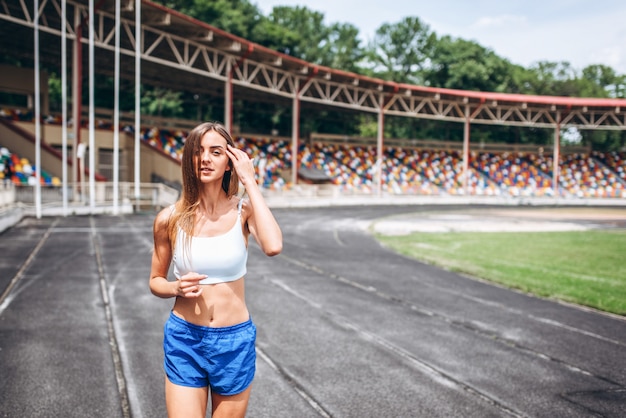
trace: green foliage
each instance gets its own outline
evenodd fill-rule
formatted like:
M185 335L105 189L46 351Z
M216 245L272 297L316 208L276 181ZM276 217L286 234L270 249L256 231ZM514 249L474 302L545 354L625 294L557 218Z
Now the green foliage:
M357 131L358 136L365 138L376 138L378 131L378 125L376 117L370 114L363 114L360 118L360 122L358 128L358 133Z
M278 49L285 53L312 63L327 65L324 61L325 55L325 50L328 46L329 42L330 28L324 25L324 17L323 13L312 11L306 7L296 6L297 7L276 6L270 14L269 20L272 24L286 29Z
M95 74L94 93L94 102L96 107L112 109L114 106L114 78L100 74ZM61 76L53 71L48 74L49 103L51 112L60 112L62 105ZM125 89L124 84L128 84L129 80L121 80L120 91L120 109L124 109L129 110L134 109L134 86ZM89 80L83 77L82 96L82 104L86 106L89 102ZM70 80L68 80L67 93L68 101L72 97ZM72 106L69 102L67 106Z
M361 63L366 59L366 53L360 44L358 28L351 24L345 24L335 23L330 27L329 40L325 43L323 65L347 71L359 73Z
M583 69L582 74L582 87L580 91L580 96L585 97L601 97L624 98L626 93L626 75L618 76L612 68L604 65L591 65Z
M167 89L155 88L150 90L146 90L143 94L140 101L141 105L141 112L145 114L166 117L181 117L183 110L181 96L182 92L175 92Z
M594 150L601 151L609 151L620 150L624 151L626 146L626 131L618 131L580 130L583 139L582 141L584 145L592 145Z
M54 73L50 73L48 77L48 84L49 102L50 108L54 110L62 108L62 87L61 78Z
M621 259L626 250L626 231L595 231L577 232L482 233L415 233L404 236L376 236L383 244L405 255L457 271L469 274L537 295L585 305L622 315L626 315L626 266Z
M261 15L257 7L246 0L155 0L155 2L178 11L230 33L248 39L253 40L254 28L260 19Z
M289 46L298 43L298 33L290 29L277 24L267 17L262 17L253 31L254 41L273 50L287 54L291 53Z
M422 23L418 17L407 17L396 24L384 24L377 30L374 38L368 48L368 59L370 63L372 73L381 78L397 82L421 84L425 82L424 71L433 56L436 38L434 34L426 24Z
M431 60L430 68L425 71L425 78L429 81L430 85L439 87L483 91L506 91L511 82L511 65L505 60L499 57L492 51L485 48L474 42L461 39L454 39L449 36L445 36L437 40Z

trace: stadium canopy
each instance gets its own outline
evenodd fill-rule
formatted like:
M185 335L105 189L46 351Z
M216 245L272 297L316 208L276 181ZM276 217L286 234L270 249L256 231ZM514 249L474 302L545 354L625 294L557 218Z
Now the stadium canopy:
M61 36L65 26L68 41L86 45L92 41L97 51L93 64L98 73L113 76L115 56L121 55L119 72L121 78L131 80L137 77L136 51L140 51L140 83L176 90L192 91L201 94L223 97L225 106L224 123L232 130L232 97L250 100L292 102L292 134L293 182L297 179L297 146L299 139L300 103L304 102L378 114L377 159L382 160L384 116L390 115L464 123L464 176L467 180L470 139L470 123L554 128L554 153L553 182L557 188L560 133L561 128L626 130L626 99L580 98L497 93L457 90L396 83L317 65L272 50L226 32L206 23L146 0L39 0L39 18L36 23L32 0L0 0L0 38L0 53L60 67ZM82 77L82 61L76 59L70 67L74 76ZM33 46L34 26L38 28L40 47L36 58ZM117 48L115 32L117 24L120 28ZM141 23L141 31L135 31L138 16ZM380 194L382 177L378 172L378 190ZM62 18L62 7L67 9L65 23ZM119 13L115 4L120 3ZM87 22L94 22L90 29Z

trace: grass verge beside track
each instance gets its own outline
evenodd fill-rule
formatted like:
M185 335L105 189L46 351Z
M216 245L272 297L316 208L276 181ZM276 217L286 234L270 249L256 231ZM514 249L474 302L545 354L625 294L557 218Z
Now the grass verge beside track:
M621 315L626 315L626 238L626 231L591 230L572 232L549 232L481 233L473 232L423 233L395 236L376 234L376 238L384 245L404 255L454 271L468 274L540 296L574 303Z

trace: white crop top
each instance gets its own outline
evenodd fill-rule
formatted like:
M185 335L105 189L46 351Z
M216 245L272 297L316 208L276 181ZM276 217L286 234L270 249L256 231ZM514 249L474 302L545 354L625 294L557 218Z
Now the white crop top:
M191 236L191 245L185 248L185 238L187 234L179 227L177 233L175 250L173 256L174 274L177 278L191 271L209 276L198 283L203 284L213 284L234 281L244 276L247 270L246 268L248 252L243 234L241 222L241 199L238 206L238 213L237 220L231 229L225 233L217 236L207 237Z

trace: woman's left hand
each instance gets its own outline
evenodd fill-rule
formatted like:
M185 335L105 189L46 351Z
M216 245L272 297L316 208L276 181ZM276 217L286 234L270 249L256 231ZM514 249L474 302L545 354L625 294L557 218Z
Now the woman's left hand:
M252 183L256 183L253 161L245 151L236 148L228 144L226 151L241 182L245 186Z

